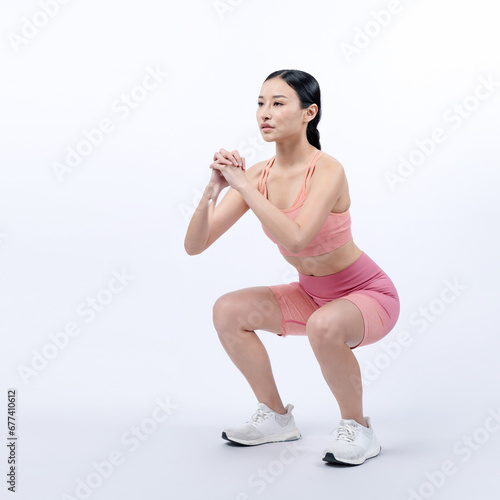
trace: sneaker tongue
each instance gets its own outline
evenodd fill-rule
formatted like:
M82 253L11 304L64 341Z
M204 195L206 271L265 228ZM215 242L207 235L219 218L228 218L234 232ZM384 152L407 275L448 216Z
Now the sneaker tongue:
M258 408L258 409L262 414L270 416L271 415L275 415L275 412L265 404L263 403L259 403Z
M351 425L355 427L359 426L358 422L353 419L342 419L340 423L340 425L350 424Z

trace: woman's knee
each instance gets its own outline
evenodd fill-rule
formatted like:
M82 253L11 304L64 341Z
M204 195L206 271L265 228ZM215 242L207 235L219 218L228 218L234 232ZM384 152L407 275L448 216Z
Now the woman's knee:
M226 293L218 298L215 302L212 309L212 315L213 323L217 331L223 330L232 321L234 313L234 301L231 297L231 293Z
M320 348L336 344L342 344L346 342L346 336L339 317L335 313L325 314L314 312L309 318L306 323L306 333L310 342L313 347Z
M278 333L280 332L282 315L279 305L271 291L266 287L254 287L254 288L238 290L226 293L217 299L213 307L213 322L215 327L218 331L229 330L235 331L236 330L251 331L262 329Z

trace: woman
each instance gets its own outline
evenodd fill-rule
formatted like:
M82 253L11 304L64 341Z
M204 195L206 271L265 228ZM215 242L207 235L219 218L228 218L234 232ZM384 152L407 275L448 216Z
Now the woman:
M293 440L301 437L292 414L293 405L284 406L276 386L267 352L254 330L263 330L282 335L307 335L324 377L339 405L341 418L330 447L323 452L323 461L358 465L379 454L381 448L373 431L369 417L363 415L361 370L352 349L379 341L392 330L399 316L399 298L393 283L380 267L354 243L351 232L349 189L344 169L336 159L322 152L317 127L321 114L320 88L317 81L308 73L297 70L281 70L270 74L264 82L258 100L257 119L264 141L276 143L276 156L246 169L245 160L235 151L222 150L214 155L211 178L189 225L185 240L185 249L190 256L201 253L222 235L250 208L260 220L265 234L276 244L284 257L299 272L299 282L245 288L227 293L218 298L213 307L213 321L221 342L233 362L246 378L258 400L257 412L242 427L226 429L221 435L224 439L246 445ZM231 187L216 208L217 197L223 188Z

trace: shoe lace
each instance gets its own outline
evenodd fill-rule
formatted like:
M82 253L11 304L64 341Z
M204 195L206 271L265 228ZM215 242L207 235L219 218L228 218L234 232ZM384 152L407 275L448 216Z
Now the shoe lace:
M270 413L265 411L261 408L258 408L251 418L248 422L255 425L261 422L266 419L271 415Z
M344 440L350 443L353 442L356 436L357 430L350 423L346 423L342 425L341 425L336 429L337 433L337 439L340 440Z

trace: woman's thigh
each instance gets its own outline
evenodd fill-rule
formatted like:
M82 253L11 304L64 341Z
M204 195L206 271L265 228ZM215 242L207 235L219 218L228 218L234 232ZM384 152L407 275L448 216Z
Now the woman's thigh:
M214 325L217 330L240 328L250 331L257 330L262 330L280 334L282 330L282 325L283 315L279 304L274 294L268 286L258 286L254 287L249 287L229 292L219 297L214 304L213 309L213 319Z

